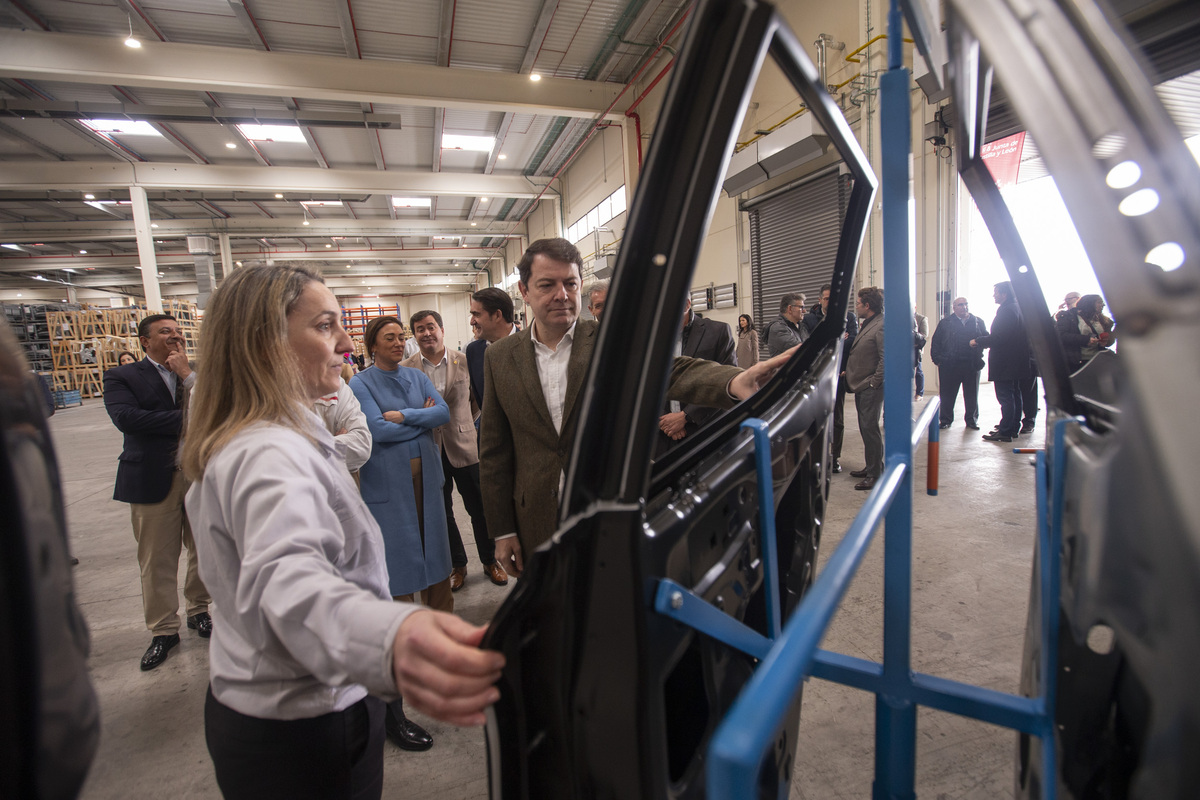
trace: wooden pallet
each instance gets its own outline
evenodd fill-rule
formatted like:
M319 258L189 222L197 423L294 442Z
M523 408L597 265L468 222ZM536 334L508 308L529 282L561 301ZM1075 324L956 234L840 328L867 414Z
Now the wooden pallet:
M72 374L75 385L83 398L103 397L103 370L98 367L75 367L70 370Z

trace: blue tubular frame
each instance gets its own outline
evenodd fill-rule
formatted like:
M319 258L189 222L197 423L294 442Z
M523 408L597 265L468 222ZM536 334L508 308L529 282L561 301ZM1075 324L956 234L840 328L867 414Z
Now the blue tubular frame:
M876 693L876 761L873 796L876 800L915 799L916 711L920 704L1041 737L1045 768L1044 797L1054 800L1057 778L1054 730L1066 428L1079 420L1067 418L1055 422L1051 451L1037 453L1037 551L1040 648L1039 697L1027 698L911 671L910 656L912 545L912 454L926 428L931 442L938 441L937 400L932 400L911 428L913 358L908 253L908 157L910 150L909 72L900 65L902 32L899 0L892 0L889 16L889 70L881 77L882 181L885 300L884 330L886 357L884 363L885 471L832 556L781 632L769 431L760 419L743 423L754 434L769 636L751 629L672 581L660 581L655 598L656 610L762 661L717 730L710 744L706 769L708 797L732 800L758 796L758 772L803 681L810 675ZM882 664L818 649L822 637L885 514L884 656Z

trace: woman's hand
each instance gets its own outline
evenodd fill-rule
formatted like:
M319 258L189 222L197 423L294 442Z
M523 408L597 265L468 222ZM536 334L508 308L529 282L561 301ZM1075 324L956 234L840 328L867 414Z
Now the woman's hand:
M405 422L405 417L403 413L399 411L394 410L392 411L387 411L383 412L383 417L385 421L391 422L397 424L401 424Z
M487 627L476 627L451 614L423 609L412 614L401 624L393 643L393 672L399 692L409 704L431 717L460 726L479 726L485 723L485 709L499 699L499 691L494 685L499 679L505 660L501 653L478 649Z
M436 406L436 402L434 401L432 397L427 397L424 403L423 408L430 408Z

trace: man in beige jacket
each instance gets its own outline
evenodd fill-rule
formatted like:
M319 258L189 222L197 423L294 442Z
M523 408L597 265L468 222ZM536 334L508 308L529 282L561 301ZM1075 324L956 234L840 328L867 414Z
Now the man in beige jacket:
M401 362L401 366L422 369L450 408L450 422L434 429L433 435L440 448L445 479L443 488L452 567L450 579L451 591L457 591L465 585L468 558L453 512L452 487L455 483L471 521L478 554L485 574L496 585L507 585L507 575L495 558L495 545L489 534L485 517L480 483L479 452L474 421L479 411L471 390L466 356L462 352L445 348L443 322L439 312L424 309L410 316L410 326L420 351Z

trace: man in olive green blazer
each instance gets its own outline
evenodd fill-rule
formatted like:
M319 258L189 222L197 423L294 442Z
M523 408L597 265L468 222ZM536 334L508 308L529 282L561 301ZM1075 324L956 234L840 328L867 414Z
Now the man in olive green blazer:
M511 575L521 574L523 551L532 551L548 540L557 528L561 487L578 423L580 396L594 350L598 323L577 319L581 307L579 266L582 260L577 249L563 238L533 241L518 264L520 291L534 319L526 329L493 343L486 351L484 366L485 384L480 446L481 480L489 532L496 540L496 558ZM790 357L790 353L761 363L746 371L697 359L678 358L673 367L668 397L727 409L751 394Z

